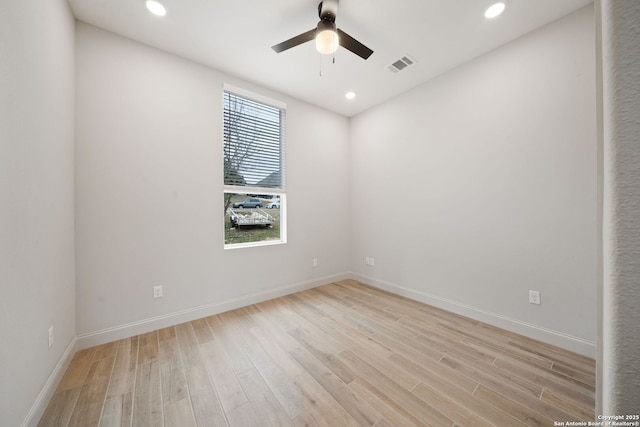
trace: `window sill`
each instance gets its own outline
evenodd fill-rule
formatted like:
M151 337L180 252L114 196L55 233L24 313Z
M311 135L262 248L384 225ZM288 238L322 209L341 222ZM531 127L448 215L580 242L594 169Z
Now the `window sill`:
M254 247L269 246L277 245L286 244L286 241L282 240L267 240L265 241L253 242L241 243L225 244L223 249L228 250L246 248Z

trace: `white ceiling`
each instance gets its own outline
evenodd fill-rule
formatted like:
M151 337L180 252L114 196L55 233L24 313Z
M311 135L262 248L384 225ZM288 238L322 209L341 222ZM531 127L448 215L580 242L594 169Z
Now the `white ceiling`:
M77 19L206 65L227 73L347 116L352 116L541 26L589 4L593 0L503 0L507 5L505 12L493 20L484 19L483 12L495 0L340 0L336 22L338 27L375 51L367 61L341 48L335 53L335 65L331 57L318 55L312 41L278 54L272 50L271 46L315 27L318 20L317 7L320 0L160 0L168 10L167 16L157 17L147 11L144 0L68 0ZM398 73L389 72L388 66L407 54L416 64ZM356 91L356 99L349 101L344 98L345 91Z

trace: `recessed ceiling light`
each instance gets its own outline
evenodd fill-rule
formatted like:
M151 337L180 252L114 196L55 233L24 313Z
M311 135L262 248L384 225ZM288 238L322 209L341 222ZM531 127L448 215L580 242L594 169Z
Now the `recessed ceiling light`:
M154 0L147 0L146 2L146 6L149 11L154 14L158 16L165 16L166 14L166 8L160 3Z
M498 16L503 12L505 8L505 4L501 2L494 4L487 9L486 10L484 16L487 18L494 18Z
M354 99L356 97L356 93L352 91L345 93L345 97L350 100Z

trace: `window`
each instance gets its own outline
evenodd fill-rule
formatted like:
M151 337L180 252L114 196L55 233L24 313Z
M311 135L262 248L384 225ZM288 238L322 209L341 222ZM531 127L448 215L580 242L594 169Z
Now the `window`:
M223 150L224 172L224 212L225 248L252 246L286 242L286 197L284 181L284 132L285 106L278 102L225 85L223 100L223 117L224 145Z

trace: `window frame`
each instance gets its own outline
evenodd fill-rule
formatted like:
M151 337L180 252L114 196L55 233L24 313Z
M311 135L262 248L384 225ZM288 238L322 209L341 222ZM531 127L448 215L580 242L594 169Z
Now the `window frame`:
M272 240L261 240L239 243L227 243L227 232L225 223L227 222L228 212L224 211L223 220L223 239L224 249L237 249L253 247L287 244L287 204L286 181L286 104L280 101L225 83L222 92L222 135L223 197L223 204L227 193L241 194L247 197L251 194L261 194L278 196L280 200L279 216L280 238ZM243 185L233 185L225 183L224 163L225 155L225 97L227 92L235 96L280 110L280 122L279 126L280 134L278 159L280 163L280 187L266 187Z

